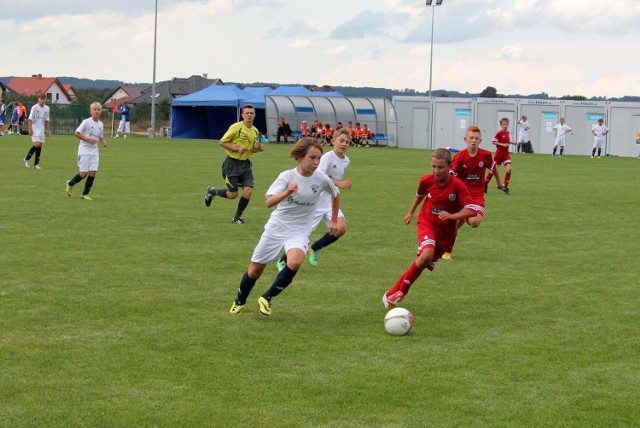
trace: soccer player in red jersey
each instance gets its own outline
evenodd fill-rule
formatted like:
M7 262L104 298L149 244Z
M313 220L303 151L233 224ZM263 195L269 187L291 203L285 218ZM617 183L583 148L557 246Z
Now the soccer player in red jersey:
M476 216L463 220L458 221L458 230L465 222L474 229L479 226L483 218L485 203L484 199L485 181L485 169L491 170L491 168L497 169L493 161L491 153L487 149L478 148L482 140L480 129L476 126L470 126L467 130L464 139L467 145L467 149L460 151L454 158L452 163L451 172L464 182L467 186L473 200L473 205L470 207L476 212ZM442 257L445 260L451 259L451 252L445 252Z
M511 175L512 168L509 150L509 145L518 143L510 142L510 134L508 130L509 124L509 118L502 118L500 121L501 130L497 132L492 142L492 144L496 145L496 150L494 158L495 168L492 169L487 176L486 180L487 186L490 181L493 174L495 174L498 188L508 195L510 194L508 187ZM497 173L499 165L504 164L506 171L504 183L500 184L500 179Z
M385 308L392 308L402 300L424 269L433 270L438 260L444 252L450 252L455 242L457 231L457 222L475 216L476 212L472 209L473 205L473 200L466 185L459 179L449 174L452 161L451 154L447 149L439 148L433 152L431 160L432 174L423 176L419 183L415 199L404 219L405 224L410 224L416 209L426 198L426 202L422 204L417 220L418 242L418 253L416 258L409 268L400 278L395 285L384 294L382 298Z

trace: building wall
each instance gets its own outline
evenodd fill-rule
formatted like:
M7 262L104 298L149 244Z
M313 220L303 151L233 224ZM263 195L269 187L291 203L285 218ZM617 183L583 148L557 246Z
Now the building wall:
M504 117L509 118L512 141L516 142L519 130L517 123L522 115L527 115L530 126L529 138L535 153L551 153L555 142L555 133L553 128L559 121L560 117L565 117L566 124L572 128L572 132L566 138L565 155L590 155L593 144L592 126L597 123L598 118L603 118L610 131L606 140L605 153L618 156L637 156L640 151L640 143L636 144L636 133L640 132L640 103L557 100L511 99L492 99L438 98L399 96L392 99L397 115L398 140L396 145L401 148L433 149L437 147L449 147L460 150L466 147L463 139L467 126L476 125L481 129L483 136L482 147L494 151L491 141L496 132L500 129L499 120Z

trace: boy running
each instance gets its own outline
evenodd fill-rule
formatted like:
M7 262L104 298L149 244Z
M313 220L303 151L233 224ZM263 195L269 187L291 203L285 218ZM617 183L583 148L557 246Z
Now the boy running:
M484 195L485 183L485 170L491 170L491 168L495 168L491 153L487 149L478 148L482 140L480 129L476 126L470 126L467 130L464 139L467 145L467 149L460 151L454 158L452 163L451 172L466 184L474 204L470 208L475 211L476 216L464 220L459 220L457 226L458 230L466 222L470 227L477 228L480 224L483 218L485 207ZM451 259L451 252L445 252L441 258L446 260Z
M235 315L241 313L244 309L248 296L269 262L277 260L279 253L284 247L287 257L286 266L279 272L271 286L258 300L259 311L266 316L271 316L271 300L278 295L292 282L304 259L311 231L314 216L321 194L325 191L331 195L331 217L329 231L333 234L337 234L340 196L337 188L327 175L317 170L322 156L322 146L315 138L305 137L295 143L289 155L298 161L298 167L282 172L266 192L267 208L277 207L271 214L259 242L254 250L249 267L241 279L237 294L229 313Z
M509 145L518 143L510 142L510 134L508 130L509 124L509 119L503 117L500 121L501 130L497 132L492 142L496 146L496 150L494 158L494 162L495 168L492 167L486 178L485 194L487 191L488 183L490 182L493 175L495 175L498 189L503 191L505 194L510 195L508 187L511 175L512 168L509 150ZM500 178L498 172L498 166L504 164L506 171L504 183L500 184Z
M418 278L424 269L433 270L442 254L451 251L456 239L457 221L467 219L475 216L474 204L467 187L459 178L450 175L451 155L448 149L440 148L433 152L431 160L432 174L423 176L419 183L415 199L404 219L405 224L410 224L417 207L426 199L420 210L417 222L418 238L418 254L414 261L409 268L399 279L382 297L383 305L389 309L396 306L406 295L412 285Z
M352 184L349 180L341 181L346 170L350 163L350 159L345 154L350 145L350 136L347 129L341 128L335 132L333 142L333 150L326 153L322 156L319 166L317 170L327 175L338 188L347 190L351 189ZM317 267L317 252L335 242L346 233L346 221L341 208L338 213L337 224L337 229L334 233L328 232L312 244L308 253L309 257L309 262L312 266ZM322 192L315 213L313 220L312 233L323 220L329 228L331 224L332 206L332 198L330 194L326 192ZM287 258L285 253L278 262L277 267L280 272L286 264Z

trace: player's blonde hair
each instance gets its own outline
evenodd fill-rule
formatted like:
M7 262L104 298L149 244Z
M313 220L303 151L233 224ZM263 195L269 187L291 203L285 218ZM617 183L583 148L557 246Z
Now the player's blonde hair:
M334 131L333 139L336 140L339 136L344 134L345 135L350 138L350 133L348 129L346 128L339 128Z
M90 109L94 109L92 108L97 107L101 110L102 110L102 104L98 102L93 102L92 104L91 102Z

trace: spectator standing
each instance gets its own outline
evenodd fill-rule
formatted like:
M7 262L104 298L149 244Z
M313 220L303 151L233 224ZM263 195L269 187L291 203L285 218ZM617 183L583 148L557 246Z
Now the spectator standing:
M560 147L559 155L563 156L564 149L566 142L566 137L567 133L573 131L569 126L565 124L565 118L561 117L558 124L556 124L553 128L556 134L556 137L552 156L553 155L555 157L558 147Z
M591 158L594 158L597 149L597 157L601 159L601 151L604 146L605 142L605 138L609 131L608 127L604 123L603 118L598 119L598 123L592 126L592 133L594 137L594 143L592 151Z
M22 102L20 102L22 101L18 102L19 115L18 122L18 133L22 134L22 132L24 129L24 122L27 116L26 109L26 108Z
M18 126L19 120L19 103L16 101L14 101L13 104L12 116L11 121L11 125L10 134L19 134L19 130Z
M4 98L0 99L0 136L4 136L4 124L6 120L6 106Z
M525 153L525 145L529 142L528 131L530 126L526 115L523 115L518 122L519 126L518 136L517 143L517 153Z
M33 144L25 158L24 161L26 167L30 168L29 160L35 153L34 168L37 169L41 169L39 164L43 144L45 141L45 135L50 135L50 108L46 104L46 95L43 94L38 97L38 103L33 106L30 112L28 120L29 131Z
M254 180L251 159L254 153L264 151L264 144L260 142L260 132L253 124L255 117L255 109L253 105L249 104L242 107L242 121L232 124L220 140L220 146L226 150L226 157L222 166L222 175L226 184L226 189L217 189L212 186L208 186L204 199L205 205L209 207L214 197L217 196L228 199L235 199L239 192L239 187L243 187L243 193L238 203L237 210L232 220L232 224L244 224L243 213L250 201L254 185Z
M131 110L127 101L125 101L123 105L119 108L120 120L117 132L114 138L118 138L122 132L123 136L125 140L130 133L130 126Z

